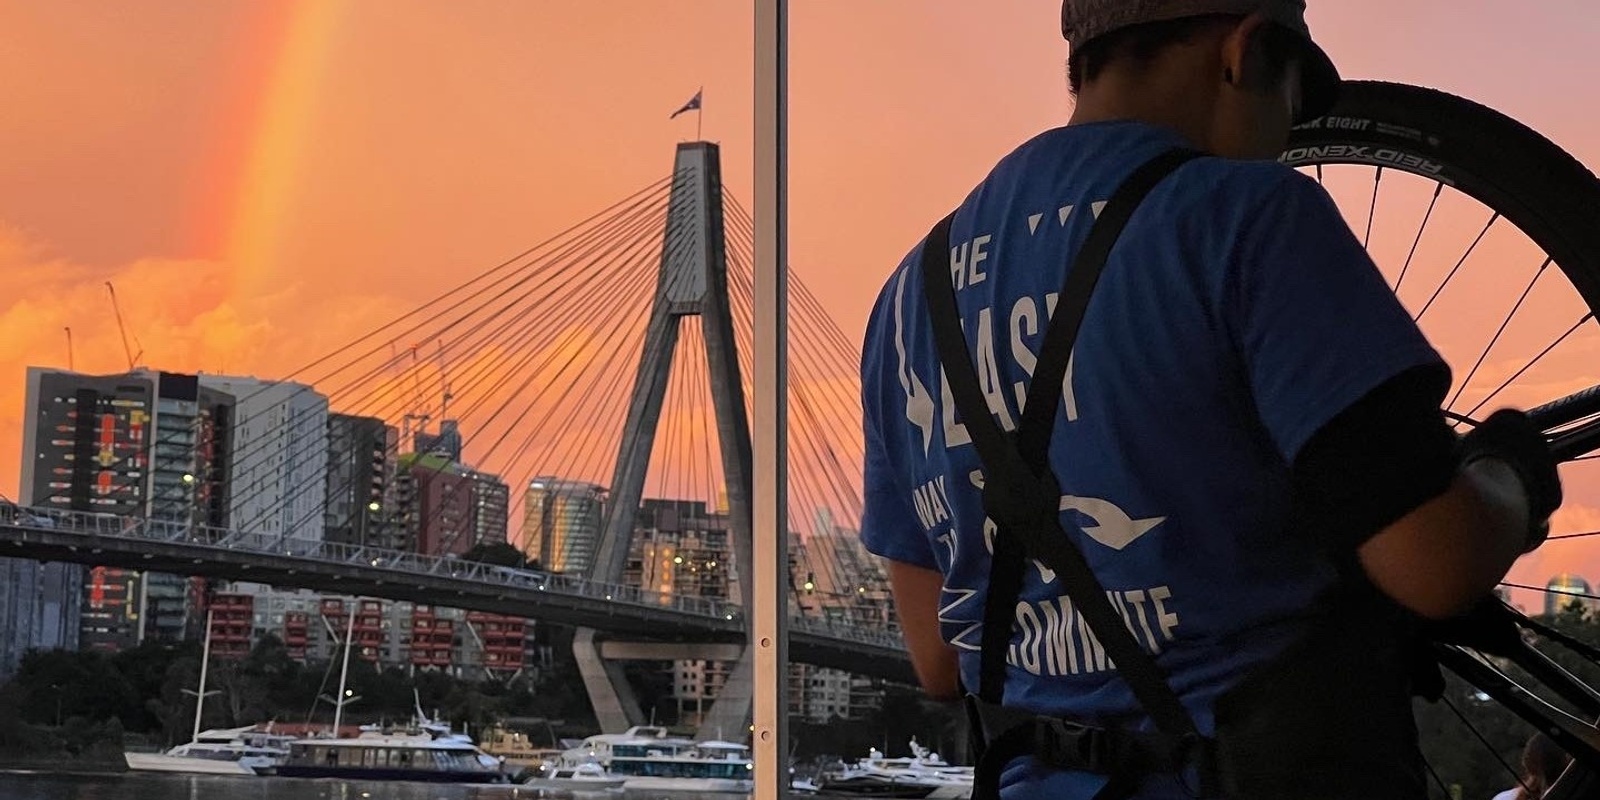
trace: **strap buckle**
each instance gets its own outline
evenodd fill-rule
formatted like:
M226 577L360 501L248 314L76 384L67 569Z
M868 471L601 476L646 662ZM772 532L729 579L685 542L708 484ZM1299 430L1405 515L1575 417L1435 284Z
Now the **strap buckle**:
M1018 460L1013 463L1007 463L992 471L987 469L981 494L986 515L1002 529L1024 527L1032 527L1047 531L1058 525L1062 492L1057 477L1048 468L1042 475L1036 474Z
M1113 774L1120 771L1127 753L1117 745L1116 737L1108 730L1084 725L1057 718L1040 717L1035 720L1035 750L1033 754L1040 762L1055 769L1088 771L1099 774Z

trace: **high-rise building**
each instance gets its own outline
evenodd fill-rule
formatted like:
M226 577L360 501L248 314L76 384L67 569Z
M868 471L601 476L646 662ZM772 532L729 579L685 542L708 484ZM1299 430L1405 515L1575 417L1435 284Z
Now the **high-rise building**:
M788 703L791 714L815 723L825 723L840 719L856 719L881 708L884 693L880 682L844 671L822 668L807 664L791 663L787 669L789 682Z
M220 659L242 659L248 655L255 639L254 622L254 596L249 593L215 593L210 599L209 613L210 623L206 634L210 641L212 657Z
M886 574L879 559L872 557L861 544L857 530L839 524L826 508L817 511L812 532L804 540L803 554L796 566L797 573L804 566L804 578L812 587L803 590L808 610L825 617L870 626L893 624L894 612Z
M398 432L381 419L333 413L327 416L328 465L325 494L327 503L324 519L325 536L328 541L394 549L400 545L391 529L392 495L397 456Z
M441 456L453 462L462 463L464 443L458 420L446 419L440 422L439 431L436 435L419 430L414 437L413 446L416 453Z
M381 669L436 670L471 679L494 676L503 679L532 665L526 656L534 623L517 617L370 598L358 598L240 583L212 597L216 612L212 632L212 657L239 658L268 634L279 637L292 659L304 663L337 664L342 656L347 631L353 644L351 659L365 661Z
M1548 582L1546 588L1544 614L1551 615L1564 611L1574 605L1578 606L1592 613L1600 608L1600 602L1592 598L1591 585L1583 578L1574 574L1563 573L1552 577Z
M506 544L508 539L509 487L495 475L481 472L473 472L473 545L494 544Z
M30 367L27 378L27 420L24 431L21 498L22 504L131 518L148 517L193 525L199 531L227 525L233 399L225 393L203 390L194 376L142 370L120 375L100 376ZM179 576L116 569L53 565L23 566L13 562L5 568L4 610L0 610L0 671L29 647L74 647L110 651L126 648L145 638L176 639L197 631L191 612L195 582Z
M407 503L400 509L402 523L416 552L431 555L461 554L472 548L475 536L474 493L473 472L441 455L412 453L399 458L400 469L407 477L400 488Z
M14 673L23 655L31 649L76 649L79 645L78 612L83 571L77 564L45 563L23 559L0 559L0 682Z
M126 376L97 377L32 367L27 372L19 502L26 506L83 510L96 509L115 514L140 514L145 506L145 437L153 407L153 386ZM82 639L84 570L76 565L44 564L32 560L0 559L0 675L10 675L25 651L35 648L79 648ZM91 616L103 615L133 631L140 609L126 603L132 598L132 576L119 570L114 585L115 609L106 608L105 592L97 592Z
M328 462L328 399L309 386L291 382L271 382L249 377L200 375L201 385L231 394L236 400L235 446L231 473L231 526L243 534L257 534L293 545L322 541Z
M541 476L530 481L525 492L520 547L532 559L537 559L544 569L556 572L587 574L592 567L597 549L606 500L606 489L594 484Z
M728 516L708 510L702 501L645 499L637 515L630 556L625 565L625 582L647 589L674 595L725 599L737 597L738 588L733 559Z
M216 536L231 523L231 477L235 397L214 388L202 386L197 376L164 372L140 371L155 384L155 408L148 444L150 489L147 516L193 526L199 535ZM204 580L163 573L145 573L139 589L139 606L144 609L143 637L175 642L201 633Z
M103 652L115 652L137 645L142 633L143 576L135 571L110 567L92 567L82 571L82 594L80 624L80 641L82 649Z
M708 509L704 501L648 499L642 503L635 520L635 530L624 572L624 582L661 595L664 602L671 596L689 596L728 600L738 596L737 574L734 568L729 515ZM671 666L680 722L696 724L728 680L733 663L708 660L682 660Z

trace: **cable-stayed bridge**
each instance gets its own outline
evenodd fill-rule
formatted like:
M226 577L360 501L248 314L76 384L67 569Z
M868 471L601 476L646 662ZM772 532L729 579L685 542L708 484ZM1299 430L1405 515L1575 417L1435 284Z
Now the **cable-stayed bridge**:
M746 642L752 531L749 379L753 312L753 222L747 210L722 188L716 144L680 144L671 175L273 383L234 391L238 419L152 427L134 453L99 458L96 490L88 491L89 452L69 471L86 470L73 480L23 486L22 507L0 515L0 554L315 589L505 613L580 626L578 661L604 727L644 721L617 664L631 642L659 658L662 642L696 643L672 658L704 658L697 646ZM854 542L861 511L861 439L856 348L799 280L791 278L789 405L789 526L800 546L791 558L791 654L796 660L901 681L912 676L888 607L884 575ZM606 498L586 553L565 552L558 572L496 567L455 558L477 535L486 511L473 485L485 473L511 487L505 514L513 533L549 524L552 511L530 488L547 482L596 486ZM309 469L286 481L284 463L319 457L318 432L299 423L328 411L387 421L405 444L437 423L434 442L467 433L462 466L412 454L408 484ZM702 726L740 731L748 718L751 674L747 650L721 648L738 661ZM198 429L231 424L231 450L210 460L195 458L178 479L160 481L162 453L194 447ZM329 511L369 500L370 513L333 536ZM126 487L105 476L112 461L132 459L143 467ZM216 497L201 497L225 475L232 514L218 520ZM118 505L119 492L142 498Z

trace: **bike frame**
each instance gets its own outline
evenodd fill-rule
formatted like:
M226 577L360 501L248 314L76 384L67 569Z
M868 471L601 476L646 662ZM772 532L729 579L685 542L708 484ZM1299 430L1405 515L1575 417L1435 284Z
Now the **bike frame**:
M1443 625L1434 647L1439 663L1550 737L1573 757L1575 763L1600 772L1600 729L1593 720L1600 720L1600 693L1535 648L1530 640L1536 637L1550 639L1600 664L1600 650L1541 624L1501 601L1484 605L1463 619ZM1553 453L1562 462L1600 450L1600 416L1573 424L1600 413L1600 386L1594 386L1527 411L1529 418L1545 432ZM1510 677L1485 656L1500 657L1521 668L1575 708L1580 716L1550 703Z

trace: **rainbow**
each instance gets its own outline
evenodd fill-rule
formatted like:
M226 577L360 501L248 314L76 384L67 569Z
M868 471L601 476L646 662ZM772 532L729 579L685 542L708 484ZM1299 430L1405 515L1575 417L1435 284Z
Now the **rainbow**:
M322 82L348 4L329 0L286 0L280 3L260 4L243 24L250 36L238 43L234 100L224 116L220 138L224 142L203 179L206 183L198 192L197 248L225 260L231 276L228 298L243 301L275 291L282 276L282 243L296 197L297 183L305 177L304 158L312 138Z

